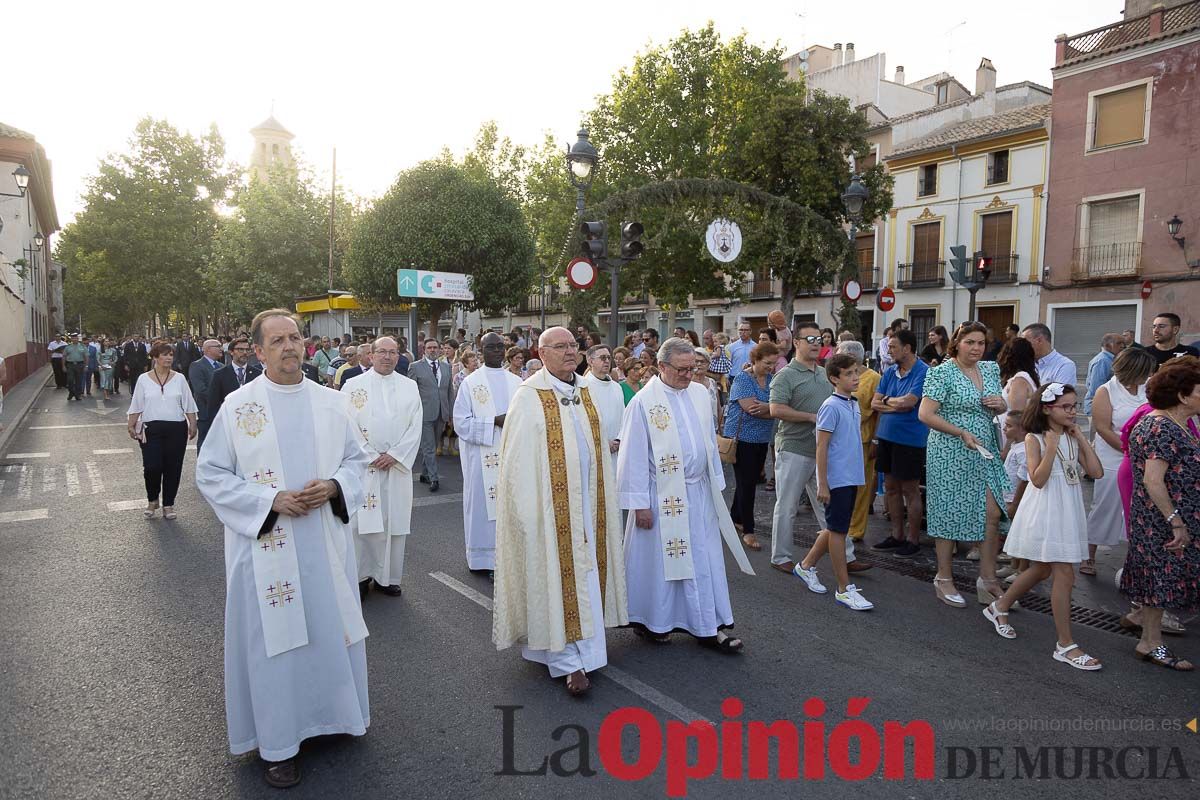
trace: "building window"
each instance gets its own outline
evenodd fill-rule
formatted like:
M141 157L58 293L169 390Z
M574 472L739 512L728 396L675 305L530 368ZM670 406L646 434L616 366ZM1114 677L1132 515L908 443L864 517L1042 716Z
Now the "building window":
M941 222L936 222L915 224L912 229L914 242L912 260L915 265L924 265L935 264L939 261L940 249L940 236Z
M908 311L909 315L910 329L917 339L918 343L927 341L929 331L936 325L936 309L914 309Z
M1076 250L1075 267L1082 277L1100 277L1121 276L1137 274L1140 269L1140 256L1139 225L1141 217L1141 195L1134 195L1087 202L1084 206L1084 246Z
M944 82L938 84L936 88L936 104L938 105L945 104L948 99L948 84Z
M279 155L279 144L272 144L272 156L276 159Z
M866 157L856 161L855 167L855 171L860 174L864 173L876 165L877 161L877 157L876 153L873 149Z
M937 191L937 164L927 164L918 168L918 188L917 195L921 197L935 195Z
M1090 149L1099 149L1145 141L1147 112L1148 83L1141 83L1130 87L1091 96L1091 132Z
M1007 183L1009 179L1009 150L1002 150L994 152L988 154L987 161L987 173L986 184L989 185Z
M980 251L992 259L992 280L996 282L1016 279L1016 255L1012 251L1013 211L1007 211L982 215L981 222Z
M875 233L867 233L858 235L855 242L856 252L856 258L859 270L859 282L864 289L871 289L877 287L874 258L875 252Z

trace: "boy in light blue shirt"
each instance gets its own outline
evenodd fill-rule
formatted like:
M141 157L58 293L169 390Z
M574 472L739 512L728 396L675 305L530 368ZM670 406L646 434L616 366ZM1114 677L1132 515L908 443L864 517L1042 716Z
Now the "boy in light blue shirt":
M825 504L826 529L822 530L810 551L793 570L813 593L824 594L827 590L820 582L815 569L816 564L828 551L838 587L835 598L838 603L855 611L866 611L874 608L849 581L845 551L845 546L857 493L864 484L864 468L860 428L861 413L855 394L858 388L861 366L856 358L848 354L837 354L825 364L826 375L834 387L833 394L821 404L816 420L818 500Z

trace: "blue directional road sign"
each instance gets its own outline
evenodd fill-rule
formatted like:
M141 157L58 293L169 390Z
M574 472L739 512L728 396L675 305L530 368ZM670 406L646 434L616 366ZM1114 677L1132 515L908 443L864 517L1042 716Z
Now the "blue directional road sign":
M459 301L470 301L474 299L469 276L459 273L439 272L408 269L397 269L397 292L400 297L414 297L420 299L441 299Z

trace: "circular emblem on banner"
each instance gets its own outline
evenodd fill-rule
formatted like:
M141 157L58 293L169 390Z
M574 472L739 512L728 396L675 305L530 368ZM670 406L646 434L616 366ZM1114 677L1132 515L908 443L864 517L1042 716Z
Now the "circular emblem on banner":
M587 259L576 258L567 265L566 276L571 286L577 289L586 289L591 287L595 282L597 275L595 266Z
M847 302L856 303L862 295L862 290L861 286L857 280L851 279L844 282L842 289L842 296Z
M705 239L707 248L711 256L718 261L724 263L732 262L739 256L742 246L742 235L738 224L726 218L717 218L711 222L706 231Z
M895 291L889 287L884 287L878 294L876 300L877 307L884 312L891 311L894 307L896 302Z

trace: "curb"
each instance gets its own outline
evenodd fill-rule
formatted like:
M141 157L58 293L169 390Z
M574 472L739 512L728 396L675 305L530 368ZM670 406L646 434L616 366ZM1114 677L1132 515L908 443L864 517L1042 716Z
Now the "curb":
M44 376L43 383L33 391L30 397L20 409L11 422L6 423L7 427L0 433L0 456L5 455L9 444L42 392L51 381L53 377L52 370ZM26 380L34 380L36 386L36 372ZM49 365L39 368L39 372L44 369L49 370Z

